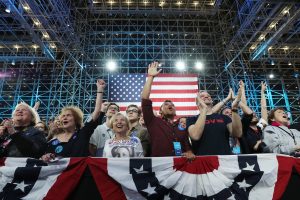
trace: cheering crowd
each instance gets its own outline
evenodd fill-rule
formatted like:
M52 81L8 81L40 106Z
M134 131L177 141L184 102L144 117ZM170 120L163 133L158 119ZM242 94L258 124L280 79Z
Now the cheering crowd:
M18 104L12 114L12 119L4 119L0 125L0 157L30 157L40 159L47 162L64 157L84 157L88 156L99 157L152 157L183 156L191 161L201 155L221 155L263 153L275 153L296 156L300 155L300 134L297 124L290 124L288 116L283 107L267 111L265 93L266 87L265 83L261 83L261 119L247 105L244 84L241 80L239 84L239 89L235 97L231 88L227 97L215 105L208 91L199 91L195 100L200 114L196 116L179 118L175 121L176 109L173 102L166 99L160 107L159 116L153 109L152 102L149 97L153 80L161 72L156 61L148 66L148 78L144 86L141 96L141 108L133 104L126 107L126 115L119 112L119 107L116 103L102 102L103 92L107 84L102 80L97 80L97 93L94 112L83 122L83 113L80 108L73 106L64 107L56 118L47 124L39 119L38 106L32 107L23 102ZM227 106L231 102L231 107Z

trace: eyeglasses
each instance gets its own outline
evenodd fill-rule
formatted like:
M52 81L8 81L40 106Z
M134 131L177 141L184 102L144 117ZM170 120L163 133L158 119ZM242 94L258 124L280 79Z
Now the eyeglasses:
M107 109L112 110L118 110L118 107L111 107L111 106Z
M134 109L130 110L126 110L126 113L135 112L133 113L138 113L138 110L137 109Z

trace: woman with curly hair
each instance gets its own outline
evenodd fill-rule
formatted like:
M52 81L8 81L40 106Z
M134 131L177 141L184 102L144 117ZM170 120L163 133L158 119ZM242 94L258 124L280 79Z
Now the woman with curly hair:
M102 100L105 83L103 80L97 80L97 92L96 103L94 111L92 114L90 119L83 125L83 112L79 108L74 106L70 106L64 107L61 111L59 118L61 125L62 133L54 135L54 136L48 143L46 153L41 159L47 162L56 157L84 157L89 156L88 146L89 144L89 140L95 129L98 125L99 118L103 118L104 113L100 113L101 109Z

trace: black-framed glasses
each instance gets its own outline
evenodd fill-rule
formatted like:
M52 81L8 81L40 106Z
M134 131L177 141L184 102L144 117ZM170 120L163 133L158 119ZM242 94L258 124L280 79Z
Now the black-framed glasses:
M138 113L138 110L137 109L134 109L130 110L126 110L126 113L135 112L133 113Z

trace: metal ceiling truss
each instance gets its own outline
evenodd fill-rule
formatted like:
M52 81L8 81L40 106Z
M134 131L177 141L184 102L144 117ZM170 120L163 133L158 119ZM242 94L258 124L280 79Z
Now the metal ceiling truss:
M293 121L299 121L300 111L299 98L300 94L299 75L300 58L299 13L299 4L295 1L286 1L230 0L183 1L179 4L173 1L165 1L163 6L159 0L149 1L130 1L82 0L78 1L64 0L60 1L52 0L31 1L27 0L5 0L0 3L1 12L0 17L0 118L10 117L12 109L21 100L33 105L36 100L41 102L39 113L43 119L47 120L56 116L62 107L69 105L75 105L81 108L86 116L93 111L96 86L96 80L101 77L107 81L110 72L105 69L105 63L109 58L118 61L118 73L145 73L150 62L158 59L162 64L163 73L197 73L199 78L199 89L210 91L216 103L226 97L231 86L237 93L239 80L244 80L249 106L259 114L260 110L260 83L265 80L269 85L266 93L269 110L278 106L286 107L292 114ZM187 62L188 69L184 72L177 72L174 62L177 58ZM195 71L193 63L201 59L205 64L205 70ZM4 8L11 5L11 13L5 13ZM267 77L271 71L275 76L274 80ZM34 58L34 65L28 63ZM108 98L105 92L104 99Z

